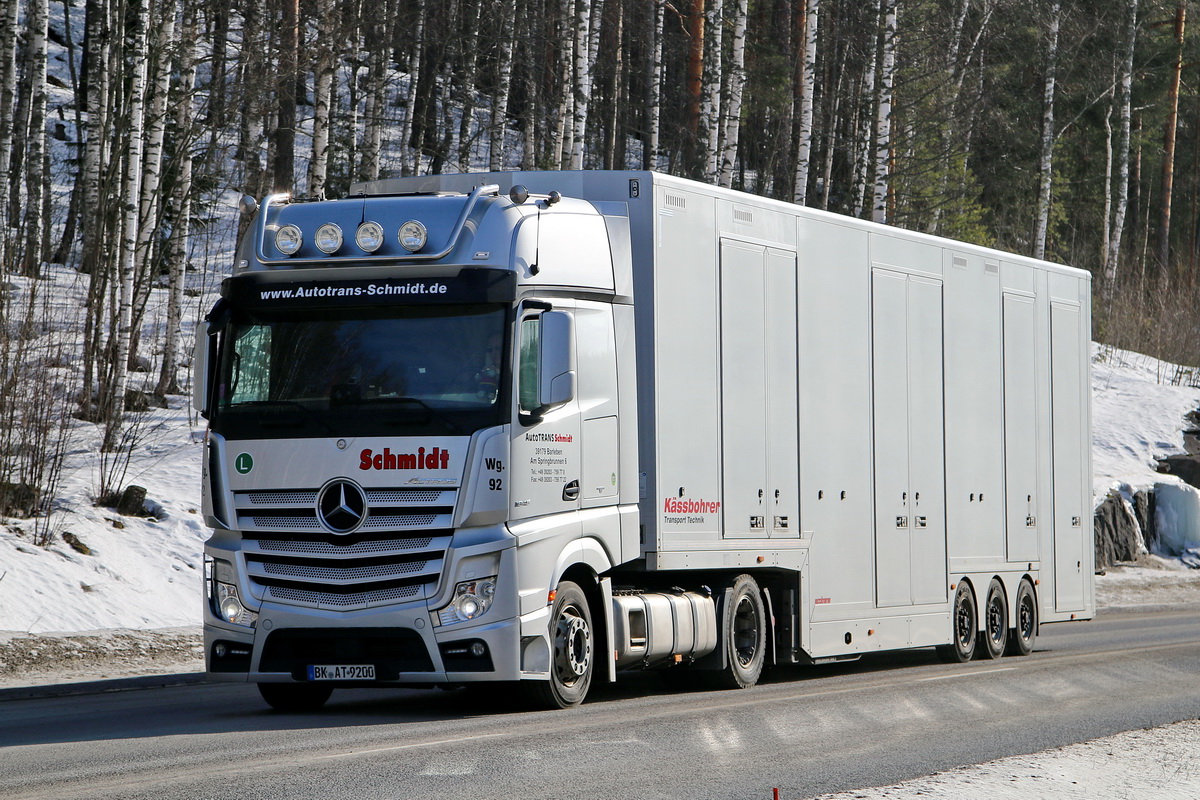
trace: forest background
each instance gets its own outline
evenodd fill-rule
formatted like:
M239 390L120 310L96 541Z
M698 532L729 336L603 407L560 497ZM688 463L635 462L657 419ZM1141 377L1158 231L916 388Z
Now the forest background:
M191 355L182 335L202 307L188 295L189 277L226 274L230 248L204 244L236 225L235 198L284 190L298 196L342 196L352 181L399 175L491 169L650 168L801 204L1079 266L1094 273L1094 339L1180 364L1200 366L1200 52L1184 0L227 0L0 0L0 515L46 518L78 424L100 426L97 502L116 503L130 455L146 435L140 411L186 389ZM75 271L87 285L83 306L66 310L51 297L50 265ZM1183 369L1165 380L1193 381Z

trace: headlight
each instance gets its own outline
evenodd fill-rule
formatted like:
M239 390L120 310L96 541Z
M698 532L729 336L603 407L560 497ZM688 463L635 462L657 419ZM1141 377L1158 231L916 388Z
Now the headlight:
M275 240L276 248L282 253L289 256L295 253L300 249L303 239L302 233L298 227L294 225L288 224L279 228L275 235Z
M248 609L243 605L235 583L236 578L232 563L221 560L214 560L205 555L205 572L206 594L214 614L224 621L249 627L255 627L258 614Z
M495 576L483 579L461 582L456 585L453 599L450 605L438 611L439 625L447 625L476 619L487 611L493 600L495 593Z

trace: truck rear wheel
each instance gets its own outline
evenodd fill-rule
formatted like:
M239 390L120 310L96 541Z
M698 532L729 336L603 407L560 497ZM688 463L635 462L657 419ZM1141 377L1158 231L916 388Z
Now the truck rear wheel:
M993 580L990 584L984 610L985 631L983 655L990 659L997 659L1003 656L1007 645L1008 631L1008 620L1006 600L1003 588L998 580Z
M944 661L963 663L968 662L974 657L977 641L977 610L970 584L964 580L958 583L952 611L952 644L938 646L938 652Z
M573 582L563 581L557 588L549 625L552 652L549 681L527 682L523 685L530 705L543 709L569 708L581 704L589 689L595 662L594 636L590 611L586 596L580 587Z
M259 683L258 688L263 699L275 710L288 713L297 713L317 710L323 706L332 694L333 687L326 684L311 684Z
M764 667L768 624L761 593L758 584L751 576L743 574L734 579L730 589L728 606L724 611L721 622L722 644L725 653L726 665L719 675L718 684L725 688L748 688L756 684Z
M1007 647L1007 655L1026 656L1032 653L1037 632L1037 611L1035 595L1032 587L1028 581L1022 580L1016 596L1016 614L1015 625L1009 635Z

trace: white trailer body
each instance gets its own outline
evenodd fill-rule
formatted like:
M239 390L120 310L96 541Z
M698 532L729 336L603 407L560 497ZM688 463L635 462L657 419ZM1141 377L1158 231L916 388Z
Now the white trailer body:
M213 675L258 682L276 706L323 700L329 685L525 680L549 706L581 701L594 672L612 679L617 668L693 663L735 686L753 684L764 663L840 660L873 651L937 645L952 658L1029 652L1038 625L1094 615L1089 392L1090 276L1082 271L647 172L584 171L428 176L353 186L349 201L265 205L198 350L200 405L214 415L205 491L212 538L205 641ZM495 313L505 355L495 377L495 402L476 428L461 422L397 436L372 428L364 392L435 420L464 396L340 384L320 390L330 411L348 399L366 415L289 432L272 397L231 405L233 340L307 320L387 317L403 305L405 319ZM339 244L327 255L309 245L319 224L377 222L389 237L409 219L423 222L429 245L412 253ZM291 223L305 243L293 257L275 250L270 235ZM488 584L484 614L471 605L480 578ZM229 424L256 409L266 427ZM427 554L419 566L397 555L406 548ZM457 352L450 338L429 347ZM278 513L255 517L256 503Z

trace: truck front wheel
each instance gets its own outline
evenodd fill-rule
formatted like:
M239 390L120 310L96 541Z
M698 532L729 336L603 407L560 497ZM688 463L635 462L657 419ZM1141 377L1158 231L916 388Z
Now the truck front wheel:
M258 688L264 700L275 710L290 713L297 713L317 710L322 707L332 694L333 686L318 684L259 683Z
M551 614L549 631L552 651L549 681L527 682L525 686L531 705L545 709L568 708L581 704L589 689L595 662L595 643L591 615L586 596L580 587L573 582L563 581L557 588Z
M768 625L763 600L758 584L751 576L743 574L734 579L728 597L728 606L723 613L721 622L722 640L727 664L720 674L719 684L727 688L748 688L756 684L764 667Z

